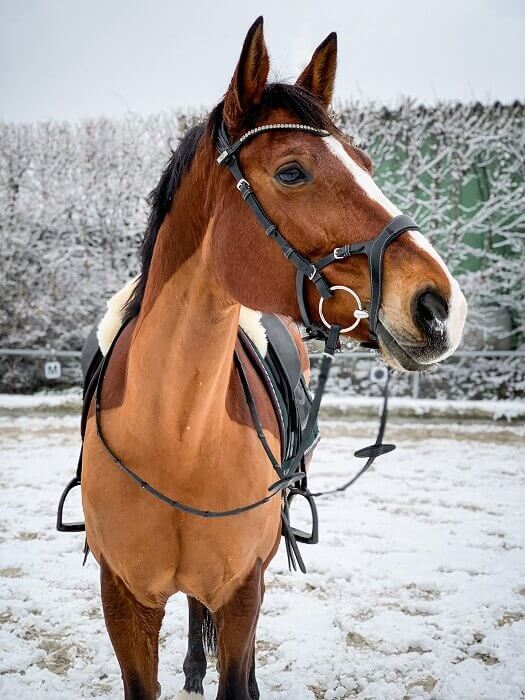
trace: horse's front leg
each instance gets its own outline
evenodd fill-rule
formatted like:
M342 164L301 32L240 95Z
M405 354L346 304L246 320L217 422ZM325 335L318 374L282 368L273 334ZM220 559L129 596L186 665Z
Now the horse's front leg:
M237 589L231 598L215 615L217 633L219 668L219 686L217 700L250 700L257 697L256 692L254 661L254 648L256 627L261 605L261 593L262 565L259 561L243 585Z
M250 700L259 700L260 696L259 690L256 678L255 667L255 634L254 634L251 664L249 674L248 683L248 687Z
M187 700L201 696L204 697L203 680L206 674L207 664L203 638L205 625L213 625L205 606L193 597L188 596L189 623L188 632L188 644L187 653L183 664L183 668L185 676L185 681L183 689L178 693L178 700Z
M157 681L158 659L158 646L159 634L164 613L164 604L160 604L156 607L147 607L138 601L134 595L110 569L102 557L101 562L101 590L105 621L122 673L125 695L125 700L154 700L160 695L160 687Z
M255 647L256 639L256 631L254 631L252 646L252 658L248 680L248 685L250 697L250 700L259 700L260 694L256 677ZM264 571L261 571L260 580L260 605L262 606L265 592ZM274 551L268 560L266 566L273 556ZM280 540L280 536L277 540L276 549Z

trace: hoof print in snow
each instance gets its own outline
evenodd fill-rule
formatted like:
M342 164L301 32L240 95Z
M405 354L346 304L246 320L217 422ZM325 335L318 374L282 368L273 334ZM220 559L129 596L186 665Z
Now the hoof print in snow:
M512 612L506 612L497 622L498 627L502 627L504 626L511 625L516 622L522 621L525 617L525 613L518 611Z
M491 655L492 654L478 652L471 657L480 661L484 664L488 666L493 666L491 665L499 664L499 659Z
M7 567L0 570L0 577L5 578L20 578L24 576L24 573L22 569L18 567Z
M355 632L348 632L346 639L346 645L360 648L369 647L370 645L368 641L364 637L359 634Z
M437 682L438 681L430 675L420 679L418 679L406 685L406 691L417 690L421 690L424 692L430 693L434 688Z

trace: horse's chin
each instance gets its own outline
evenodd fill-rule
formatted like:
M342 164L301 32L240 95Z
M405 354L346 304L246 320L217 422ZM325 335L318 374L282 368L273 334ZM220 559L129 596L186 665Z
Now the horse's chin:
M405 348L401 341L396 338L394 334L379 321L377 327L378 345L378 349L382 358L387 365L393 369L408 372L426 371L431 367L433 363L423 363L414 358L409 349Z

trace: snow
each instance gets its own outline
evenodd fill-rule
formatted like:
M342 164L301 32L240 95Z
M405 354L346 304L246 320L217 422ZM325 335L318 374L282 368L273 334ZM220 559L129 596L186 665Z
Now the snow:
M410 418L414 417L480 419L505 420L510 422L525 420L525 400L468 400L418 399L390 396L388 405L389 415ZM65 411L80 410L82 403L82 393L79 387L67 390L42 392L31 394L14 394L0 393L0 410L21 410L30 409L44 411L59 409ZM322 409L324 415L331 418L350 416L373 417L379 413L382 407L382 399L368 396L345 396L328 394L323 398Z
M525 419L525 401L515 400L456 400L434 399L416 399L401 397L390 397L388 406L390 414L406 417L418 417L427 416L432 418L447 417L451 416L470 419L490 419L497 420L504 419L508 421ZM340 396L328 396L323 401L323 408L327 414L355 415L356 411L370 416L381 409L382 401L372 397Z
M46 409L58 407L80 407L82 402L82 390L80 388L72 390L59 392L45 392L30 394L10 394L0 393L0 409Z
M398 443L398 450L387 456L346 495L319 499L321 542L314 547L302 547L309 573L289 573L281 550L267 574L267 591L258 630L257 661L261 697L294 700L349 698L400 700L405 698L513 700L525 694L525 669L519 655L525 647L524 467L525 425L501 422L396 418L390 425L388 439ZM106 633L100 607L97 565L92 558L81 568L83 536L55 532L55 506L61 490L74 473L78 447L78 415L66 411L45 413L19 407L0 413L0 487L2 498L0 525L0 697L29 698L122 697L119 670ZM315 490L337 485L356 467L353 451L369 442L377 426L373 419L323 421L323 438L315 454L311 487ZM186 607L183 595L171 599L161 636L160 675L164 698L173 699L183 683L181 670L186 644ZM206 698L215 697L217 674L211 662L206 679Z

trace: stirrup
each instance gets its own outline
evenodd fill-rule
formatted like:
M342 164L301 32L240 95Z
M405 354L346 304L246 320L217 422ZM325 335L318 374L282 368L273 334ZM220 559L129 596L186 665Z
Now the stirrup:
M299 496L303 497L307 502L310 508L312 528L309 533L290 526L290 528L294 536L296 541L305 544L317 544L319 540L318 515L314 498L308 489L293 488L290 488L286 497L286 512L290 513L290 507L294 497Z
M75 476L66 486L60 498L57 511L57 518L56 527L59 532L85 532L85 523L81 522L64 523L63 518L63 508L68 495L75 487L80 486L80 480Z

